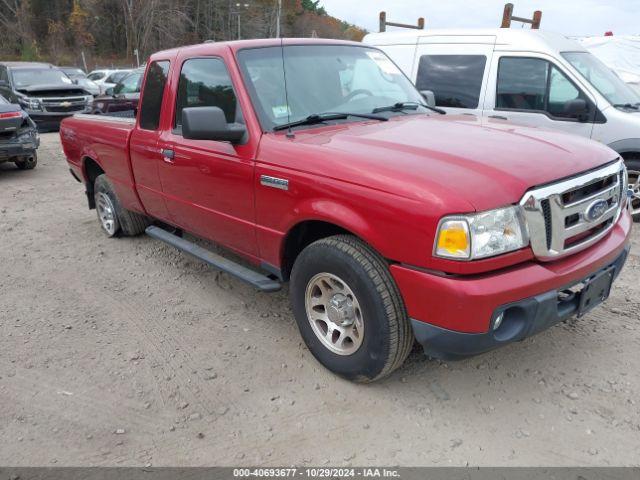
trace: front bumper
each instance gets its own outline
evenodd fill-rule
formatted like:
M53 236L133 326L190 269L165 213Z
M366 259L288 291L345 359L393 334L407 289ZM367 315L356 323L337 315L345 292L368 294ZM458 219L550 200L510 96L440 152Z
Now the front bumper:
M579 300L577 296L562 300L558 299L562 289L556 289L522 300L501 306L493 313L491 321L492 325L500 314L506 313L500 327L494 331L476 334L463 333L449 330L412 319L411 322L416 339L423 346L425 354L435 358L447 360L454 360L483 353L513 342L522 340L538 333L578 313ZM629 249L627 246L612 264L587 277L591 277L612 267L614 280L620 272L628 256Z
M547 263L529 262L495 272L477 275L464 276L440 274L415 269L400 265L391 265L391 271L402 294L417 339L429 355L440 358L458 358L481 353L534 334L576 313L578 307L559 303L557 293L613 265L617 276L627 256L630 231L632 222L629 213L625 208L618 222L607 236L588 249L565 258ZM508 335L494 335L492 324L497 315L508 306L514 306L522 315L518 321L519 327Z

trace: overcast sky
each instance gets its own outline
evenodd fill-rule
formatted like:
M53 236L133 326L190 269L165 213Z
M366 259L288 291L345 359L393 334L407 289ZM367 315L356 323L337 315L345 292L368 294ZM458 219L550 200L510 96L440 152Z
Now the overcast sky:
M378 15L381 10L387 11L387 20L403 23L417 23L418 17L425 17L426 28L491 28L500 26L505 0L320 0L329 14L364 28L371 32L378 32ZM616 34L640 34L640 0L514 0L514 15L531 18L534 10L542 10L542 28L562 33L569 36L586 35L601 35L607 31L612 31ZM513 23L519 28L520 24Z

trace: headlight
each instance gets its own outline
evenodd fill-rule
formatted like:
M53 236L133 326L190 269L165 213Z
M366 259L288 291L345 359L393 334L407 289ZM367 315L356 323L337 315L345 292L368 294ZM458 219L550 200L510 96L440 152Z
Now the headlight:
M519 207L515 206L508 207L474 214L445 217L441 220L438 228L434 250L435 256L439 257L462 260L471 260L489 257L520 249L529 244L524 223Z
M39 99L33 99L26 97L24 98L19 98L19 102L25 109L32 110L41 110L41 103Z

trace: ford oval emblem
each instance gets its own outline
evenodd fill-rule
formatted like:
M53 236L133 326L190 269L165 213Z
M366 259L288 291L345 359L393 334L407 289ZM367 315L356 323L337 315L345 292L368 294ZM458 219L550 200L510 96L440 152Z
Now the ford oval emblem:
M607 210L609 205L607 201L602 199L598 199L591 204L585 211L585 217L588 221L593 222L597 221L599 219L604 215Z

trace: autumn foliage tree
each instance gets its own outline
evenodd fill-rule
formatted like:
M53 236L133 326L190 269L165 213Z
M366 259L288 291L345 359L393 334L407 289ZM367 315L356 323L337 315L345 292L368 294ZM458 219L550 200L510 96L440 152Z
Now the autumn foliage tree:
M139 50L141 59L158 50L210 40L220 41L241 38L263 38L276 36L277 0L0 0L0 27L3 31L3 40L0 44L0 59L38 59L68 64L81 65L80 56L84 51L90 67L109 64L133 64L134 50ZM365 32L359 28L327 14L320 0L282 0L281 35L288 37L318 37L360 40Z

